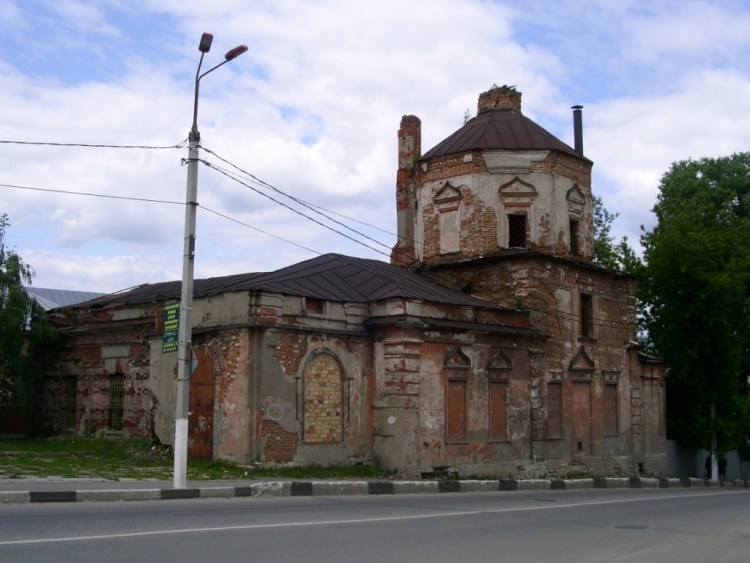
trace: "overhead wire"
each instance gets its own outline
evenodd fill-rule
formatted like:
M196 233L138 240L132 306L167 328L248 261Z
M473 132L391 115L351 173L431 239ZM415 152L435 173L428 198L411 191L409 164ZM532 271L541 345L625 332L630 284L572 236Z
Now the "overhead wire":
M63 142L20 141L14 140L0 140L0 144L30 145L39 146L68 147L101 148L135 149L158 150L184 148L187 142L187 138L177 144L165 146L143 145L126 145L104 144L77 143Z
M152 203L179 205L185 205L185 202L125 196L120 196L108 194L101 194L69 190L44 188L36 188L34 187L0 183L0 187L6 187L11 188L69 195L73 195L122 200L138 201ZM295 242L273 234L253 226L211 209L204 206L199 206L200 209L218 216L281 241L287 243L318 255L322 253Z
M332 218L315 208L310 204L296 197L286 193L279 189L267 183L257 179L257 177L250 175L264 186L283 196L288 198L333 222L334 223L356 234L389 250L390 246L383 243L337 220ZM226 172L228 176L231 175L237 176L232 173L207 161L201 160L206 165L220 171ZM265 194L249 186L246 186L250 189L288 208L293 210L294 209ZM306 217L308 216L301 213L299 213Z
M89 192L85 192L69 190L41 188L0 183L0 187L6 187L18 189L54 193L58 193L68 195L74 195L112 199L138 201L153 203L184 205L184 202L146 198L133 197L129 196L121 196L109 194L100 194Z
M285 208L323 227L375 252L390 257L390 255L353 237L326 224L282 202L268 194L252 186L238 177L234 174L207 161L201 159L200 161L207 167L216 171L230 179L240 184Z
M300 204L313 210L321 210L326 212L377 230L385 234L396 237L398 240L424 247L426 242L415 239L405 237L363 221L362 221L315 204L289 194L242 168L225 158L221 156L214 151L201 145L200 149L208 153L250 178L254 182L260 185L268 188ZM413 262L418 262L419 259L411 255L405 255ZM378 243L390 250L391 247L379 242ZM336 221L322 213L320 213L331 221ZM447 253L449 252L440 248L440 253ZM345 227L356 232L358 231Z
M207 148L201 146L200 148L238 171L256 183L287 198L347 230L354 234L388 250L384 252L317 220L250 186L232 173L204 160L200 161L259 194L339 235L378 253L390 258L390 246L328 215L331 214L366 226L392 236L400 237L396 234L368 223L331 210L286 193ZM179 143L167 146L145 145L125 145L117 144L56 142L0 140L0 144L65 147L132 149L146 149L157 150L183 148L186 144L187 138ZM28 190L84 196L182 205L182 202L123 196L117 196L77 191L39 188L9 184L0 184L0 186ZM312 252L318 252L276 236L221 214L215 211L210 211L222 217L267 235L303 248Z
M321 256L323 253L312 249L300 244L283 238L243 222L224 214L206 207L204 206L199 206L200 210L208 212L235 223L276 239L293 245L310 252Z
M309 202L285 192L235 164L202 145L200 148L233 168L248 178L254 183L271 190L307 208L330 221L341 226L351 232L375 243L387 249L387 253L376 251L392 259L391 246L381 242L327 215L329 213L343 218L375 229L386 234L393 236L400 240L411 243L424 245L424 243L413 239L409 239L367 223L336 212L326 208ZM218 170L223 170L227 175L234 174L202 159L203 163ZM413 263L418 262L417 258L411 255L404 255ZM247 187L265 196L265 194L243 183ZM280 204L284 205L273 198L269 198ZM410 262L402 262L408 266ZM368 249L372 247L365 245ZM345 235L335 230L339 234ZM400 259L396 256L396 260Z
M274 186L219 155L214 151L202 146L200 148L248 177L259 184L291 199L300 204L310 208L314 208L360 224L374 229L389 235L398 237L397 234L360 220L334 211L307 201L287 193Z

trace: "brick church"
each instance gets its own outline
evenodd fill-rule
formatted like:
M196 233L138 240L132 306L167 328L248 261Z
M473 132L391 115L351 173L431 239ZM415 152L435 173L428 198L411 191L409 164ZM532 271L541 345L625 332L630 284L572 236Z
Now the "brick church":
M480 95L477 116L426 153L421 152L421 122L416 116L403 116L399 130L396 199L398 238L390 263L329 253L270 273L239 274L195 281L193 346L197 362L190 384L189 456L253 464L336 465L370 462L408 476L442 473L478 477L664 474L666 468L665 365L640 353L636 338L635 278L594 266L591 163L583 154L579 107L574 108L575 148L571 148L521 113L521 93L510 87L496 87ZM177 354L164 344L164 309L180 299L180 282L164 282L105 296L53 313L63 333L63 350L45 391L44 410L56 430L152 437L167 445L173 443Z

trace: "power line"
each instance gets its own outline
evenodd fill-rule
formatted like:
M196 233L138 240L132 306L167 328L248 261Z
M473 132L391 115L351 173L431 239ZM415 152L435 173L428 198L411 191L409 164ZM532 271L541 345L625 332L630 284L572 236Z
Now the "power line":
M321 209L359 223L364 224L386 233L393 234L368 224L310 203L288 194L253 175L208 149L202 148L208 152L241 172L257 183L272 190L281 195L290 199L351 232L372 242L390 251L390 246L383 243L323 213ZM371 250L390 258L390 252L386 253L323 223L256 189L239 179L235 174L204 160L200 160L207 166L214 169L259 194L325 228ZM183 203L174 201L110 195L68 190L40 188L10 184L0 184L0 187L6 187L51 193L56 193L113 199L182 205ZM33 142L0 140L0 143L11 144L64 146L95 147L128 148L148 148L155 149L178 148L185 145L176 145L168 147L159 147L140 145L105 145ZM314 253L320 253L293 242L271 234L214 211L211 212L242 225Z
M28 141L4 140L0 140L0 144L30 145L35 146L73 147L94 148L138 149L144 149L155 150L170 149L185 148L186 139L177 144L166 146L138 145L125 145L103 144L74 143L52 142Z
M92 193L68 190L39 188L0 183L0 187L4 187L61 194L94 197L109 199L114 199L166 204L177 205L184 205L184 202L143 198ZM200 208L208 212L281 241L298 247L315 254L322 255L322 253L281 237L252 226L248 224L221 213L202 206Z
M304 206L351 231L356 233L390 250L390 246L386 245L359 232L317 210L321 210L326 212L363 225L395 237L399 240L425 247L425 242L414 239L410 239L368 223L331 210L326 208L306 201L291 195L261 179L228 160L219 155L215 152L201 145L201 149L237 170L259 185L266 187ZM407 254L406 257L416 262L420 261L414 256Z
M323 253L309 248L305 246L283 238L238 220L204 206L200 206L199 209L213 214L253 230L276 239L293 245L317 255L322 255Z
M112 195L108 194L101 194L68 190L40 188L0 183L0 187L6 187L25 190L38 191L52 193L59 193L69 195L74 195L112 199L113 199L148 202L153 203L184 205L184 202L133 197Z
M243 169L209 149L201 147L205 151L239 171L260 185L276 192L294 201L349 231L374 243L390 251L390 246L327 215L329 213L369 227L398 238L402 238L395 234L371 224L358 220L311 203L286 193ZM40 146L97 148L138 149L149 149L153 150L183 148L186 140L174 145L164 146L142 145L126 145L56 142L0 140L0 144L8 144ZM0 184L0 186L13 188L64 194L148 202L176 204L183 204L178 202L121 196L113 196L84 192L38 188L6 184ZM308 216L257 190L234 177L229 172L207 162L203 161L207 165L273 201L346 238L390 258L390 252L386 253L378 250L320 222L313 219Z
M398 237L397 234L368 223L331 210L296 197L286 193L245 170L228 160L222 157L215 152L201 145L201 149L244 174L259 184L275 191L309 208L315 208L374 229L389 235Z
M275 192L301 204L316 213L354 233L390 250L389 246L336 220L328 216L321 212L314 209L308 204L302 202L293 196L289 195L278 189L269 185ZM247 187L285 207L309 219L310 217L292 208L249 186ZM210 167L227 174L230 177L235 178L234 173L225 170L205 161L201 161L205 164Z
M254 183L267 188L307 208L330 221L341 226L351 232L375 243L387 249L387 253L380 251L320 222L260 191L239 180L235 174L204 160L204 164L217 170L243 185L302 216L351 240L385 256L392 259L390 246L383 243L319 211L321 209L359 223L372 226L368 224L331 211L327 209L305 201L289 194L264 181L208 149L200 147L205 151L213 155L220 160L228 164L250 178ZM393 234L378 228L372 227L388 234ZM408 256L411 260L416 261L416 257ZM394 234L399 239L406 240Z
M238 178L232 173L216 166L211 163L201 159L201 162L209 168L213 169L240 184L263 196L293 212L317 224L354 242L371 250L389 257L389 255L384 252L350 236L296 209L261 191L250 185Z
M246 172L242 171L244 173L250 176L259 183L279 194L292 200L334 223L387 249L390 250L391 247L361 232L356 230L316 209L319 206L314 206L271 185ZM214 165L204 162L205 164L218 170L224 170ZM236 169L241 170L236 166L229 163L231 165ZM220 157L216 156L225 162L229 162Z

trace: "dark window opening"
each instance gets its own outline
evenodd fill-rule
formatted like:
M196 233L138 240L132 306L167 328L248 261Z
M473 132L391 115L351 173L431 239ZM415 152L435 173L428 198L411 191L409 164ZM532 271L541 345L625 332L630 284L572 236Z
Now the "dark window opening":
M526 215L508 215L509 234L508 241L509 248L526 248Z
M573 256L579 256L579 245L578 240L579 232L578 234L579 227L579 223L575 220L571 220L569 225L570 233L570 251Z
M593 337L593 309L592 296L588 294L580 294L580 321L581 337Z
M109 397L110 405L110 429L114 431L123 431L123 420L124 410L123 406L124 384L124 379L122 375L113 375L110 379Z

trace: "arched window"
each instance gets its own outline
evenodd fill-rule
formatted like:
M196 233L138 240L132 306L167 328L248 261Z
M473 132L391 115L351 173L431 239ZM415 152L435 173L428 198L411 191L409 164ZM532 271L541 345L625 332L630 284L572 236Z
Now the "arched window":
M338 360L331 354L326 351L321 351L314 354L309 360L304 368L303 377L304 406L303 417L304 427L303 434L305 443L333 443L342 441L342 371Z

